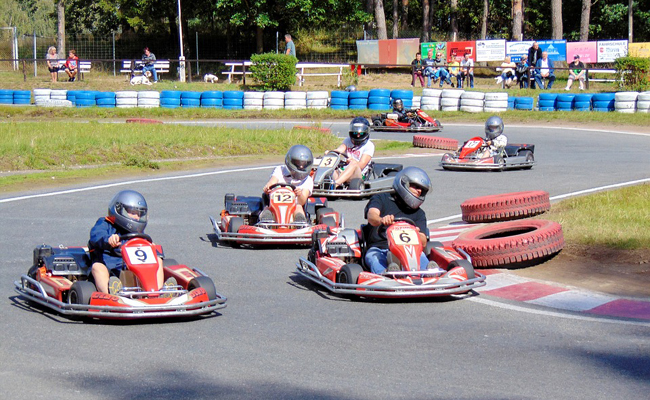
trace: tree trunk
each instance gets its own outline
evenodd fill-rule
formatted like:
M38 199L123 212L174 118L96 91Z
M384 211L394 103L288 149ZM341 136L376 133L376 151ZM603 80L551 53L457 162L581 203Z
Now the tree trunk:
M451 0L450 7L451 7L450 18L450 40L457 40L458 30L458 0Z
M385 13L383 4L383 0L375 0L374 14L377 26L377 38L380 40L387 40L387 31L385 17Z
M402 8L401 27L402 31L406 31L409 29L408 22L408 16L409 0L402 0Z
M399 35L398 23L399 23L398 2L398 0L393 0L393 10L392 14L393 20L392 35L393 39L397 39Z
M489 0L484 0L483 7L483 11L481 19L481 40L485 40L487 36L487 22L489 10Z
M591 0L582 0L582 7L580 27L580 35L579 42L588 42L589 31L590 15L591 4Z
M57 4L57 50L60 57L67 57L65 46L66 46L65 39L65 9L64 0L59 0Z
M552 34L551 38L555 40L561 40L563 36L562 10L562 0L551 0L552 25Z
M369 14L374 14L374 0L366 0L366 12ZM365 30L368 31L372 31L372 23L371 21L365 24Z
M633 42L633 0L629 0L628 9L628 42L631 43Z
M512 40L518 41L522 39L522 32L523 12L523 5L522 0L513 0L512 19L513 17L512 36Z
M259 27L256 27L256 51L259 55L263 53L263 28Z
M422 25L422 33L421 37L423 42L428 42L430 39L431 24L430 23L430 0L422 0L422 8L423 12Z

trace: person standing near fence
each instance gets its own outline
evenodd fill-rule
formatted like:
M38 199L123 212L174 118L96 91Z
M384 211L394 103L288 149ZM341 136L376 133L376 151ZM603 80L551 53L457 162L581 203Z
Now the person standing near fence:
M50 46L47 51L46 58L47 66L50 73L52 82L57 82L58 78L59 64L59 59L56 48L54 46Z
M65 63L65 71L69 77L69 82L73 82L76 80L76 76L78 72L78 58L74 49L69 50L69 55Z
M290 55L296 57L296 50L295 45L290 34L285 34L286 49L285 52L286 55Z
M150 51L148 47L144 47L144 53L142 57L143 62L143 74L148 71L150 72L153 78L153 82L157 84L158 80L157 73L155 67L156 56Z

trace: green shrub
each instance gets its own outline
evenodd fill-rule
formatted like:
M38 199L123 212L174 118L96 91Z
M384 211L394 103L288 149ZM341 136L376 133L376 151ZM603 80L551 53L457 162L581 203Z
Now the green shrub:
M253 77L261 86L263 90L290 90L291 86L295 84L297 70L295 66L298 61L296 57L282 54L268 53L251 55L251 60L252 64L250 68Z
M621 82L621 86L626 90L633 91L644 91L650 89L650 59L637 57L622 57L615 60L615 67L617 71L616 75L617 79Z

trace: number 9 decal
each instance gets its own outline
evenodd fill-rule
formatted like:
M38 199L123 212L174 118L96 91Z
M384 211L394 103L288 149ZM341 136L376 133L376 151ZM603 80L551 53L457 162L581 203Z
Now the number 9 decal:
M150 264L157 263L157 260L155 256L151 247L146 246L146 247L126 247L126 253L128 257L128 261L133 265L144 264Z

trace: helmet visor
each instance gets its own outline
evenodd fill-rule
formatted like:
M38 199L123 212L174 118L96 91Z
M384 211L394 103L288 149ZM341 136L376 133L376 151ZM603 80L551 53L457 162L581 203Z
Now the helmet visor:
M295 167L297 171L303 172L307 172L311 167L313 163L307 160L294 160L292 163Z
M138 207L123 205L120 209L120 213L125 217L131 220L139 222L147 222L147 208Z

